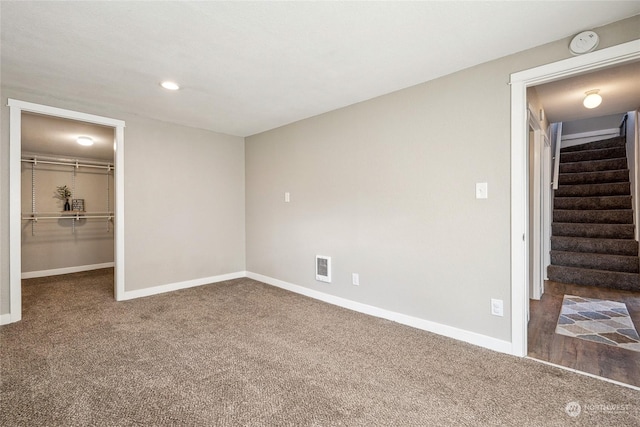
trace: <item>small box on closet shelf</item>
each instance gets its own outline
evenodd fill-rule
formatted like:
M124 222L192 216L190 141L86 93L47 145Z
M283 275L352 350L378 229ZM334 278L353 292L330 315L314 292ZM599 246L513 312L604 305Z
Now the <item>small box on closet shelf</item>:
M72 211L79 211L83 212L85 211L84 200L85 199L72 199Z

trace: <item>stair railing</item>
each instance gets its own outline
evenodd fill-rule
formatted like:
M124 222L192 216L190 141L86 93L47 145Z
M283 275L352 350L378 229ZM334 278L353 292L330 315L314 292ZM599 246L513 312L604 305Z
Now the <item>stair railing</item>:
M562 138L562 122L556 123L555 144L555 153L553 159L553 165L552 188L553 190L557 190L558 188L559 168L560 158L560 153Z
M627 133L627 128L628 114L629 113L625 114L619 126L620 131L619 135L622 137L626 137Z

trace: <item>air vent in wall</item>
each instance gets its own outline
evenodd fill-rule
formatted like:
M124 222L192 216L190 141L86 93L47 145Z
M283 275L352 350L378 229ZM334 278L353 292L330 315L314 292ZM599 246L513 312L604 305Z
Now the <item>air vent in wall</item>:
M330 283L331 281L331 257L316 255L316 280L325 282Z

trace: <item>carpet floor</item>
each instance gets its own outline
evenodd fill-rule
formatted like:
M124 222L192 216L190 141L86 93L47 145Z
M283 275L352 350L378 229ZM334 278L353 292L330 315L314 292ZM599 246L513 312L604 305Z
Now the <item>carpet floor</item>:
M232 426L482 426L638 425L640 417L640 392L524 359L505 355L402 325L336 307L248 279L239 279L123 302L113 301L113 269L23 281L23 321L0 327L0 426L68 425L121 426L157 425Z

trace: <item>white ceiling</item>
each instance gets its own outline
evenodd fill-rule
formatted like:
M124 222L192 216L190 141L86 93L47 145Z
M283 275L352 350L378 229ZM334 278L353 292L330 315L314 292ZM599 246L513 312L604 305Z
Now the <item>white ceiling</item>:
M602 116L635 110L640 107L640 62L635 62L626 65L608 68L574 77L541 85L534 87L543 106L549 122L563 122ZM586 92L597 88L603 100L599 107L592 109L586 109L582 104Z
M114 162L114 128L55 117L28 113L22 113L22 152L27 153L46 154L65 157L73 159L88 159L101 160ZM79 136L90 136L94 141L93 146L83 146L75 142Z
M582 2L568 1L460 2L99 2L0 2L2 78L5 85L93 105L99 105L167 121L242 136L250 135L404 88L490 60L573 35L578 32L640 13L640 2L610 1ZM179 92L167 92L157 86L162 79L172 79L183 85Z

